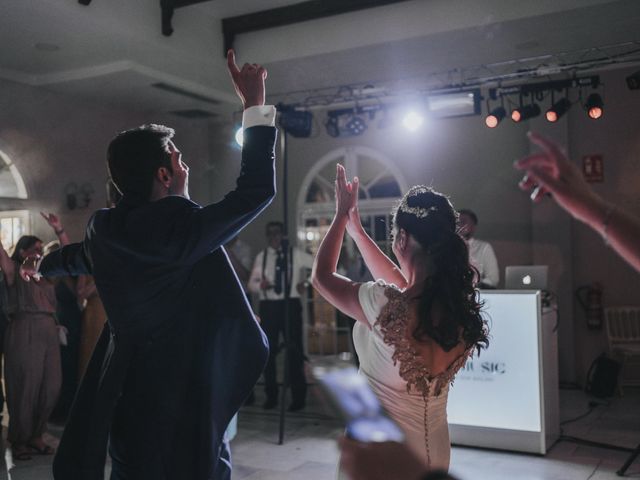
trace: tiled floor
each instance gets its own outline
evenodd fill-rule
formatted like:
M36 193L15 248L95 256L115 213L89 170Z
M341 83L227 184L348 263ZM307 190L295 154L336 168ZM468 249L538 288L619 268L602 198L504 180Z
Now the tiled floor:
M329 480L335 478L338 455L335 440L342 430L339 422L327 414L319 400L313 394L312 387L310 405L304 413L290 414L286 418L285 441L283 446L278 445L278 412L264 411L258 406L242 408L239 419L239 433L232 445L235 480ZM542 480L594 480L617 479L615 472L629 455L624 452L592 447L561 440L544 457L539 456L469 448L453 447L450 472L464 480L501 480L505 479ZM615 397L609 405L596 407L587 417L564 426L564 434L630 448L640 443L640 390L627 390L623 398ZM35 457L31 461L19 462L7 472L0 472L0 480L42 480L50 478L50 457ZM579 390L561 390L561 410L563 419L575 418L587 410L589 398ZM628 470L628 478L640 478L640 458ZM55 444L61 432L60 428L52 427L50 441ZM260 393L257 389L257 405L261 404ZM10 460L10 451L4 456Z

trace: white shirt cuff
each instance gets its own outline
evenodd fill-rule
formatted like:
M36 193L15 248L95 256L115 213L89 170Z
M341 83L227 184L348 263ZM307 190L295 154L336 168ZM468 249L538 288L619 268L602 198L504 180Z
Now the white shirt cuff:
M242 123L243 129L249 128L255 126L275 126L276 108L272 105L266 105L262 106L253 106L244 110Z

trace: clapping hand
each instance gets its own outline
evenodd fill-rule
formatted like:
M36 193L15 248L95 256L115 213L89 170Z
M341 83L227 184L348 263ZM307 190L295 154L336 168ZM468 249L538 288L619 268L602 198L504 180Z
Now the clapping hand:
M526 191L532 191L531 197L534 202L539 202L546 193L550 193L559 205L579 220L585 220L600 200L584 179L578 167L569 160L558 144L536 133L529 132L528 136L531 142L540 147L542 151L516 161L514 165L515 168L527 172L519 184L520 188Z
M26 257L19 269L19 273L22 279L28 283L32 277L36 281L40 281L41 276L38 272L39 263L41 256L36 254Z
M257 64L251 64L245 63L241 69L238 68L235 59L235 53L231 48L227 53L227 65L235 90L243 104L243 108L246 109L252 106L262 106L265 102L265 81L267 77L267 72L265 68Z
M346 172L343 166L338 163L336 182L336 200L344 203L348 208L346 214L348 220L346 226L347 231L353 238L362 228L358 207L359 181L358 177L354 177L353 182L347 182L346 177ZM341 199L337 199L340 194ZM341 206L338 208L344 208Z
M349 211L357 205L357 201L359 182L358 178L355 176L352 182L347 181L345 168L341 164L337 164L337 169L335 185L336 209L336 216L340 217L344 216L348 218L349 214Z

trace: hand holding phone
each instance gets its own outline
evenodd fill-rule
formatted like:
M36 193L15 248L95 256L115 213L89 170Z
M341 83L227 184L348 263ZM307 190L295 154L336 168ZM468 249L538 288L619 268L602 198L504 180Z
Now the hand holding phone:
M363 442L380 442L393 441L400 442L404 441L404 434L394 421L388 417L376 396L369 386L365 378L353 367L331 368L318 366L313 368L314 375L330 398L332 404L338 409L346 424L346 435L350 438Z

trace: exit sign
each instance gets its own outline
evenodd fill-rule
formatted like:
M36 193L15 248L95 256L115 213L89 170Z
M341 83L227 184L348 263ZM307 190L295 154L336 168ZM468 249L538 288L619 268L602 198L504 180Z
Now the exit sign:
M599 154L597 155L588 155L583 157L582 165L584 178L585 178L587 182L593 183L604 182L604 173L603 156Z

